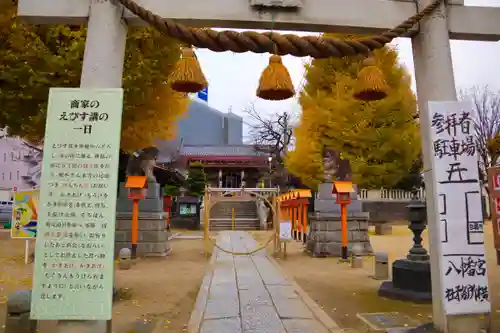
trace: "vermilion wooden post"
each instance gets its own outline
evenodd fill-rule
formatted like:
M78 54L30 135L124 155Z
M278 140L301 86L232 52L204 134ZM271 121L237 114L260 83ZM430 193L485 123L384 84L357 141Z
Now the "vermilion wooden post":
M352 182L348 181L335 181L332 192L337 195L336 203L341 205L341 223L342 239L341 252L342 260L348 260L348 234L347 211L347 206L351 203L350 194L353 190Z
M308 201L303 205L302 210L303 208L303 217L302 215L303 223L303 242L306 243L307 241L307 237L308 219Z
M304 229L302 223L302 203L299 201L297 205L297 224L299 228L299 234L297 238L301 241L304 233Z
M170 230L171 224L171 215L172 209L171 211L172 203L172 196L168 195L165 195L164 198L164 211L166 214L167 215L166 220L166 229L169 230Z
M348 241L348 235L347 214L347 203L341 203L341 222L342 242L342 249L341 247L342 253L342 259L348 259L347 253Z
M129 189L129 193L128 198L133 200L132 215L131 245L131 257L135 259L137 256L138 229L139 201L145 197L143 192L147 184L145 176L129 176L125 185L125 187Z
M137 257L137 252L138 230L138 221L139 207L139 203L140 199L136 198L133 199L132 220L132 227L131 244L132 242L131 249L131 255L132 259Z

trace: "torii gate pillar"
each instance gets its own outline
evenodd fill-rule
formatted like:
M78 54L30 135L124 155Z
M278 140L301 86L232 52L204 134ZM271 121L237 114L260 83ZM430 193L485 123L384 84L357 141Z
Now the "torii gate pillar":
M124 10L120 6L116 6L112 0L92 0L90 7L87 34L80 85L83 88L122 88L122 82L127 32L127 26L123 19ZM58 328L60 333L111 333L111 321L74 321L70 322L66 321L61 321Z
M420 32L412 40L416 84L417 88L424 170L431 170L431 161L434 153L430 150L431 144L431 136L429 132L431 121L428 109L428 101L457 101L457 96L454 78L446 7L443 5L420 24ZM436 218L435 194L434 185L436 180L431 178L433 172L424 172L426 187L430 254L431 266L433 321L436 328L445 333L456 333L481 332L485 322L484 316L473 315L447 316L444 311L440 263L441 257L440 252L441 241L439 235L439 224ZM431 0L419 0L419 7L423 8L433 1Z
M123 69L125 56L125 51L127 32L127 26L123 19L124 9L120 6L116 6L112 0L91 0L88 24L88 28L81 77L81 88L120 88L122 84Z

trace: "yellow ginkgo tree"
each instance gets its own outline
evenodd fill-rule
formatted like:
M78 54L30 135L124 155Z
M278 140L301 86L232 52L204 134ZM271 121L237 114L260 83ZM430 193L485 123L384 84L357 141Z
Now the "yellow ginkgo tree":
M406 176L420 153L420 142L418 132L418 123L413 119L416 112L416 100L411 88L411 82L408 73L397 61L397 52L389 46L374 52L374 57L385 78L390 89L388 97L380 101L370 102L356 100L352 95L360 65L360 58L334 58L313 60L306 70L306 83L300 97L302 112L300 122L295 130L296 147L294 151L290 152L287 161L287 168L307 185L313 188L322 182L323 168L322 154L325 148L332 149L341 153L350 160L354 182L365 188L386 187L393 186Z
M36 26L24 23L16 17L17 5L15 1L1 1L0 9L0 128L8 127L9 134L19 136L36 145L42 141L44 136L48 92L50 87L79 87L85 42L86 30L85 26L53 25ZM173 92L166 83L174 65L180 57L180 43L149 27L133 28L128 31L126 56L123 76L124 100L122 143L122 150L131 151L155 144L156 139L172 139L175 135L177 119L188 110L188 99L184 94Z

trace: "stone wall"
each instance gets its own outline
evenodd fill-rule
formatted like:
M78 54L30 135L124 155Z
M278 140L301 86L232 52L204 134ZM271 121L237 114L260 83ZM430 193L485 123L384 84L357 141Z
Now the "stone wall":
M341 224L340 217L335 215L321 214L311 214L309 217L310 229L306 247L307 252L314 256L322 257L327 256L341 256L342 239ZM373 250L370 243L368 232L368 214L361 213L348 216L348 241L350 245L357 243L362 245L364 255L372 254Z
M148 215L139 213L139 226L137 248L137 256L163 256L169 253L171 248L168 239L169 233L166 229L166 222L162 215L154 214L148 214ZM123 248L131 248L132 234L132 222L130 214L118 214L116 223L115 244L115 258L122 247Z
M411 201L385 200L387 201L375 200L361 200L362 204L362 211L370 213L370 225L372 225L386 222L407 221L408 219L408 215L407 206ZM488 213L486 205L486 200L483 195L483 212L484 218L488 219Z
M363 200L362 205L363 211L369 213L370 217L369 221L371 225L378 223L401 221L407 221L408 217L408 211L406 206L409 204L409 201L373 201Z

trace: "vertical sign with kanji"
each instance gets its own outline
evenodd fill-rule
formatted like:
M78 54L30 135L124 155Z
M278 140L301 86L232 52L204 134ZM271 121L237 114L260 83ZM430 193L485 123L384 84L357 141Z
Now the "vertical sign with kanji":
M116 208L116 198L123 95L122 89L102 89L52 88L49 95L38 216L38 232L36 244L31 313L31 318L42 320L109 320L112 315L112 296L114 265L114 239Z
M440 252L440 266L442 281L442 297L445 312L449 315L490 312L490 307L486 260L484 250L484 224L481 200L481 194L478 171L478 159L474 136L472 118L472 106L468 101L460 102L429 102L429 108L431 123L431 131L433 157L432 162L432 170L435 181L435 190L437 222L440 226L439 233L441 241Z
M490 210L493 227L493 236L494 244L496 251L497 264L500 265L500 167L492 167L488 169L488 185L490 200Z

